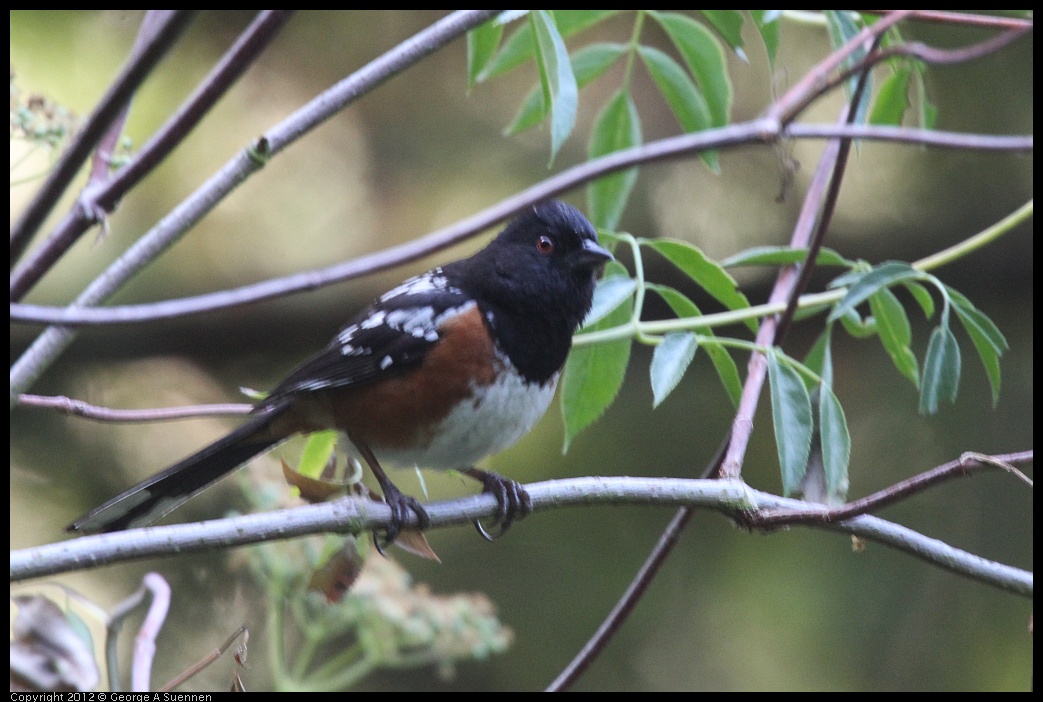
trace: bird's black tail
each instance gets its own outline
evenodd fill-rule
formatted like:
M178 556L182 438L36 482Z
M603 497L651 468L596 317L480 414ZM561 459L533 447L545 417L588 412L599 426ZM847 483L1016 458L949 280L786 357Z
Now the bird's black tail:
M272 431L272 423L286 408L279 406L256 417L221 439L159 473L132 487L86 513L67 527L67 531L89 533L120 531L128 528L148 526L212 484L241 466L250 459L287 438Z

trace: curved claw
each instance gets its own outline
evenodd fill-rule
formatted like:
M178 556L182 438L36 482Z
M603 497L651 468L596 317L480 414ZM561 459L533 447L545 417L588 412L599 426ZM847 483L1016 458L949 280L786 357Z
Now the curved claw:
M483 483L483 493L492 493L496 499L498 506L494 522L499 528L495 535L486 530L479 520L474 520L473 524L481 536L489 541L493 541L503 536L515 521L525 517L532 512L532 502L531 498L522 486L514 481L493 473L472 468L464 472Z
M391 521L387 528L383 531L383 538L378 530L373 531L374 545L379 553L386 556L385 547L392 545L403 528L408 517L408 512L412 511L417 517L417 527L422 530L427 528L430 523L430 518L426 511L416 498L410 497L396 489L386 491L384 498L392 512Z

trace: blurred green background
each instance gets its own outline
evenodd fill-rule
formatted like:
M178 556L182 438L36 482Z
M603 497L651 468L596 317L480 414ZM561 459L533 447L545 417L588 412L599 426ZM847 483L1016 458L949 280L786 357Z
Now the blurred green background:
M846 537L799 528L766 536L738 531L716 514L697 512L677 549L628 623L579 684L577 689L1026 690L1032 681L1031 603L871 543L857 554ZM612 71L581 92L579 125L549 172L546 130L509 138L501 134L536 75L532 65L466 93L465 44L460 40L384 84L273 160L120 294L118 302L137 302L209 292L330 264L415 238L496 202L584 158L590 121L620 80ZM480 591L490 595L516 639L508 653L460 665L449 678L430 668L384 671L365 680L369 689L541 689L563 668L618 598L672 514L670 509L607 507L541 512L490 545L469 529L439 530L429 538L442 564L396 554L413 574L439 592ZM958 401L929 420L918 416L916 390L899 377L878 342L836 338L835 381L852 433L851 493L855 498L970 451L1007 452L1032 448L1032 224L938 273L996 321L1012 347L1003 360L1003 392L995 409L973 347L958 333L965 367ZM293 298L178 321L87 330L32 389L120 408L241 400L237 387L268 388L291 366L320 347L359 306L402 277L478 248L483 237L414 265ZM440 17L440 12L297 13L257 64L165 163L120 205L103 242L86 236L29 297L32 302L62 304L237 151L324 89ZM853 155L828 244L851 258L914 260L963 240L1032 198L1032 156L862 144ZM232 422L209 420L138 426L102 425L25 409L13 413L11 433L11 548L60 541L62 526L86 509L212 439ZM560 414L552 410L533 434L486 465L523 482L582 475L695 476L716 451L733 411L702 353L673 396L652 412L647 349L636 347L624 389L613 407L562 456ZM812 141L785 146L801 166L785 199L778 201L784 161L778 150L754 146L723 152L719 177L695 159L645 166L620 227L637 235L687 238L718 259L753 245L785 243L822 144ZM172 615L160 640L155 680L164 681L215 646L242 622L263 628L263 605L227 553L114 566L58 579L107 606L132 592L145 571L158 568L174 585ZM87 115L125 59L142 16L136 11L11 13L11 71L19 86ZM1032 568L1032 490L998 472L947 484L884 511L883 516L979 555L1024 568ZM1032 132L1032 38L978 62L929 70L927 79L942 129L996 134ZM136 98L126 130L139 146L194 86L253 16L249 13L202 12ZM729 57L736 98L733 121L752 118L829 51L822 29L786 23L774 76L751 35L749 65ZM780 490L769 415L763 403L743 474L751 486ZM676 122L640 70L634 88L646 141L677 133ZM176 513L176 521L218 516L238 497L232 480ZM987 36L979 31L912 25L906 35L940 46L962 46ZM625 13L568 43L571 49L598 38L627 39L633 20ZM796 326L785 348L799 358L821 329L821 317ZM750 300L762 301L771 279L767 271L738 271ZM472 490L455 477L425 476L433 499ZM263 636L254 634L248 689L264 688ZM227 660L182 689L214 689L228 684ZM806 121L833 122L841 104L835 95L810 109ZM39 330L16 324L10 332L14 360ZM39 181L11 188L12 222ZM914 347L922 358L930 328L914 313ZM651 267L649 279L683 285L672 269ZM400 482L407 491L418 489L408 474ZM43 155L22 168L46 168ZM565 197L583 207L581 190Z

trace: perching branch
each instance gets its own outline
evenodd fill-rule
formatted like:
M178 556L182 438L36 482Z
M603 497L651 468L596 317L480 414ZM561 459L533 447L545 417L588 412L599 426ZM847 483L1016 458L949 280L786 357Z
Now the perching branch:
M321 533L357 534L388 526L392 513L385 504L359 498L345 498L333 502L193 524L144 528L110 534L80 537L65 542L10 552L10 577L13 582L143 558L223 548ZM618 477L588 477L535 483L526 486L535 511L591 504L683 506L710 509L728 514L769 509L822 511L823 507L754 490L740 481ZM851 534L892 547L950 571L1025 597L1032 597L1032 573L985 559L888 521L863 514L844 521L813 526L824 529ZM476 519L493 517L497 508L495 497L487 493L425 505L433 528L469 524Z

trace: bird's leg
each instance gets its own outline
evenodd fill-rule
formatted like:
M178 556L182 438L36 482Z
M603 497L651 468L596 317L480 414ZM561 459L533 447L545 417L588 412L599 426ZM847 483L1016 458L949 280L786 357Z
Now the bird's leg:
M408 510L414 512L417 518L417 525L420 530L426 529L430 522L430 518L426 511L416 498L406 495L398 488L393 483L381 467L374 454L364 442L351 439L354 444L371 469L381 488L385 501L391 509L392 517L389 525L384 531L382 540L375 529L373 533L374 543L378 551L383 555L385 547L392 544L403 528L408 517Z
M492 493L497 501L498 507L494 524L500 525L496 535L490 535L483 526L479 520L475 520L474 524L479 533L488 540L492 541L501 536L508 530L515 520L524 518L532 512L532 501L530 496L519 483L494 473L472 467L461 471L465 474L483 483L483 493Z

